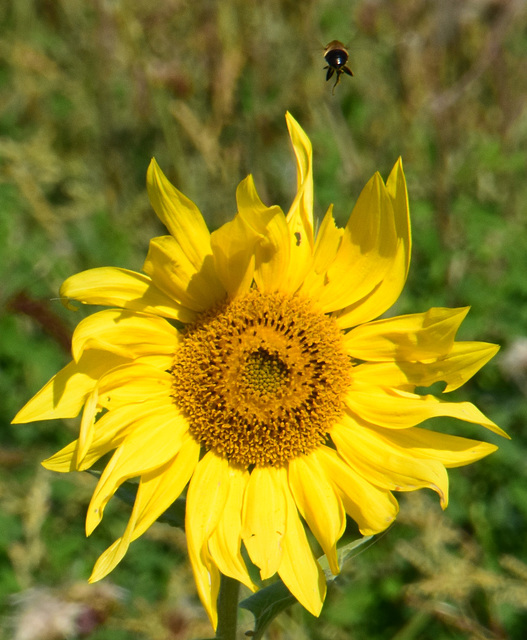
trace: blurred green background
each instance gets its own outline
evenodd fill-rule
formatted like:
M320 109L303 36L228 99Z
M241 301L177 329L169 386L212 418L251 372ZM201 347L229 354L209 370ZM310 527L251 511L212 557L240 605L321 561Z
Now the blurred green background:
M332 640L498 639L526 637L527 629L527 4L522 0L269 0L265 2L184 0L2 0L0 16L0 408L0 639L31 640L75 637L74 628L97 640L177 640L211 635L195 594L181 532L158 524L134 544L120 566L100 585L85 584L95 559L123 530L130 508L115 501L97 532L86 541L82 522L95 480L87 474L56 475L40 468L39 462L76 436L78 420L10 426L14 413L68 360L68 337L86 310L67 312L56 297L65 277L89 267L112 265L141 270L150 237L165 233L149 205L145 188L145 171L153 154L171 180L199 206L212 230L234 214L236 184L251 172L263 201L288 209L295 192L296 172L283 114L289 109L309 134L314 148L316 214L320 217L332 201L340 224L345 222L363 185L377 169L386 178L397 157L402 155L409 187L414 245L408 286L391 314L423 311L432 306L473 306L459 337L500 343L502 350L454 399L470 399L513 437L509 443L473 425L437 420L431 426L500 444L499 452L469 467L451 470L451 504L444 514L431 492L402 495L399 521L372 546L354 558L332 588L318 621L296 606L274 623L268 638ZM335 38L348 45L354 78L344 77L333 95L324 71L323 46ZM38 625L51 619L64 630L38 636ZM248 613L241 631L252 628Z

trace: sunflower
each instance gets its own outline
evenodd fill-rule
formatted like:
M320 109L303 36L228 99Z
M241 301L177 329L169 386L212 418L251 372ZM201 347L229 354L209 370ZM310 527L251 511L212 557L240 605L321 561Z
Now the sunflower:
M264 206L249 175L236 189L237 212L233 219L210 234L198 208L169 182L153 159L148 169L147 186L153 209L171 234L152 239L142 273L112 267L91 269L68 278L60 288L63 299L110 307L81 320L73 335L72 360L18 414L13 422L76 417L83 408L79 438L43 463L46 468L61 472L85 470L113 450L88 507L86 526L88 536L101 521L106 504L124 481L139 478L134 506L125 532L99 557L90 580L100 580L120 562L132 541L142 535L185 489L188 550L200 598L214 627L217 621L216 603L221 573L255 589L245 559L247 555L265 580L277 573L303 607L318 616L325 597L326 579L306 537L306 524L327 557L331 572L338 574L337 543L345 530L347 513L365 536L381 532L395 520L399 506L392 492L432 488L445 508L448 501L447 468L468 464L496 450L494 445L419 428L428 417L451 416L505 434L470 402L450 402L418 391L442 380L446 393L459 387L496 353L497 346L480 342L455 342L455 335L468 309L433 308L425 312L377 320L399 297L408 273L411 246L407 189L400 159L386 182L376 173L363 190L344 229L336 227L330 206L315 235L313 219L312 149L308 137L289 113L287 123L296 158L298 190L287 216L278 206Z

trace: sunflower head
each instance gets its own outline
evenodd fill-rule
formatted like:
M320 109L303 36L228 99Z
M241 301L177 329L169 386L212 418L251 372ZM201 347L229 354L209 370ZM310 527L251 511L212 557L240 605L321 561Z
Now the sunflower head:
M301 455L310 453L326 442L332 426L341 417L344 407L343 398L350 381L350 358L344 351L342 337L334 319L320 312L307 298L276 293L263 294L254 287L245 295L218 306L204 316L184 333L184 343L176 352L172 369L174 401L185 413L188 419L190 432L205 449L227 458L230 463L244 467L283 465Z
M91 579L98 580L114 569L130 545L185 491L188 548L199 594L214 627L220 572L256 589L241 551L243 547L264 580L277 573L295 597L313 614L319 614L326 590L326 579L305 535L306 524L321 547L334 574L338 573L337 544L351 515L363 535L377 534L392 523L399 509L393 492L432 488L446 507L448 497L447 468L467 464L493 452L495 445L435 432L417 425L432 417L451 416L505 434L471 403L448 401L446 394L459 387L497 352L496 345L454 340L467 309L432 308L426 312L377 320L398 299L407 277L411 247L407 189L400 159L386 182L376 173L362 190L345 228L337 228L330 208L314 233L312 155L309 139L290 113L286 117L296 160L298 191L288 212L262 204L250 175L236 191L237 212L233 219L211 234L196 206L168 181L154 159L148 168L147 185L152 206L170 234L152 239L142 273L112 267L92 269L68 278L60 290L63 299L110 307L81 321L73 335L72 360L19 413L13 422L76 417L82 409L79 438L43 463L55 471L86 470L109 451L113 453L95 489L87 514L87 533L91 533L103 517L105 506L123 481L139 478L134 507L123 535L97 561ZM418 391L442 380L446 393L440 399Z

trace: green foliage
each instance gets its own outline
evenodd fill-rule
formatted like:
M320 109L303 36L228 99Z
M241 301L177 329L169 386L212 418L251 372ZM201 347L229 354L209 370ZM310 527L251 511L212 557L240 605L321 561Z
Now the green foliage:
M298 602L279 578L271 584L262 588L254 594L240 602L240 607L247 609L253 613L255 620L253 635L254 640L260 640L271 623L278 615ZM360 546L370 541L373 537L369 536L359 539L340 547L338 552L339 566L343 567L348 559L352 557ZM335 578L331 572L326 556L321 556L319 562L326 575L326 578L330 584Z
M90 310L66 311L57 298L62 279L85 268L112 265L140 270L150 237L165 233L149 206L143 181L150 157L154 154L171 180L201 208L212 229L234 213L236 184L251 171L263 201L288 208L295 190L296 177L283 114L289 109L310 135L314 145L316 209L319 219L332 201L339 222L344 223L363 185L377 169L386 178L397 156L402 155L409 186L414 244L410 278L394 313L423 311L432 306L472 306L461 332L463 339L498 342L503 350L462 392L514 437L508 443L475 427L455 425L457 432L499 443L499 452L471 467L451 470L451 502L445 515L435 503L413 494L402 501L401 517L385 536L353 559L331 589L319 621L294 607L273 622L273 637L324 640L523 638L526 623L527 487L527 362L519 340L527 334L527 183L525 176L527 77L525 73L527 12L522 2L418 3L404 0L299 2L273 0L255 5L239 0L153 3L146 0L86 3L81 0L6 0L0 16L0 278L0 389L2 441L0 447L0 596L46 584L71 601L72 585L86 580L96 557L123 532L130 507L118 503L88 542L81 524L95 481L85 473L66 477L37 472L41 460L76 436L78 421L10 426L13 415L68 359L67 342L75 324ZM107 598L103 624L88 637L104 640L208 637L211 631L196 600L182 535L160 523L136 542L109 580L127 587L125 599ZM353 78L344 78L333 95L323 69L323 45L336 37L349 45ZM0 597L0 615L7 619L13 611L9 598Z

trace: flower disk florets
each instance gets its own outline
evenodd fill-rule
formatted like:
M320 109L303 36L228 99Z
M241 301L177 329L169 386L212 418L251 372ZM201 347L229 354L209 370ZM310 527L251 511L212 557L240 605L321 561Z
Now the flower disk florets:
M327 440L330 430L343 411L343 396L350 383L351 360L343 351L341 334L334 320L315 309L310 301L304 298L276 293L266 294L253 289L246 295L206 313L186 331L183 345L177 350L172 369L174 402L187 416L190 431L202 446L244 467L255 465L281 465L299 455L309 453Z

